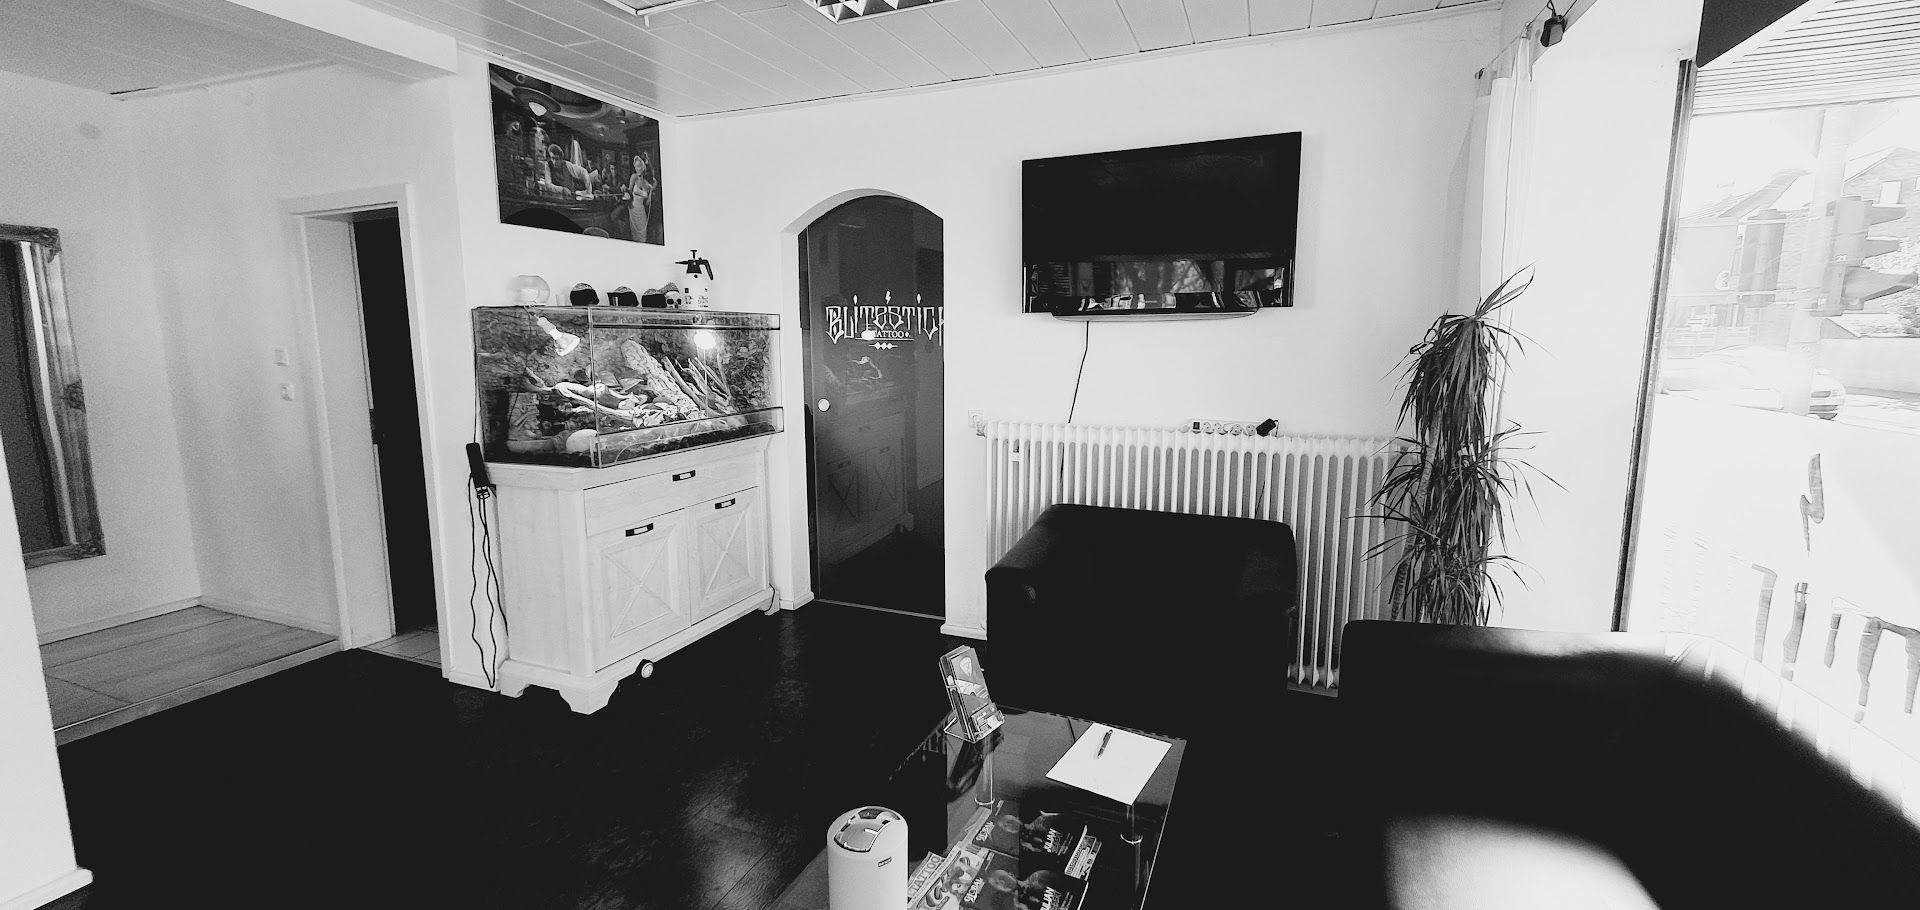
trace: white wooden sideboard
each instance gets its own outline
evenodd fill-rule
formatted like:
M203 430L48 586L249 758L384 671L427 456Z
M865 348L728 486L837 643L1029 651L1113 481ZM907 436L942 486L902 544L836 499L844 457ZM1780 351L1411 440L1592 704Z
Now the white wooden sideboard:
M488 466L497 487L503 609L508 624L506 654L498 675L500 692L517 698L529 684L552 688L578 713L593 713L606 705L620 681L638 671L649 676L654 662L749 612L774 608L768 568L769 524L765 502L769 437L763 436L596 469L504 464Z

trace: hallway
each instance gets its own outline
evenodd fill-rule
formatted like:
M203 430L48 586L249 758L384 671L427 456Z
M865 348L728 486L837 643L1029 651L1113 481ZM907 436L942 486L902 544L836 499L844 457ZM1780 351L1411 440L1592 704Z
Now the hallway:
M333 653L335 639L323 634L197 606L39 646L58 743L64 744Z

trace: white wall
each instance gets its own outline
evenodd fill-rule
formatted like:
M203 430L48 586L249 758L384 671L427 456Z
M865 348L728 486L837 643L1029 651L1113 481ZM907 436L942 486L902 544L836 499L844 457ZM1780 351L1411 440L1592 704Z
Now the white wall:
M125 107L139 144L141 212L150 223L160 304L170 316L171 368L184 416L180 437L194 509L193 533L208 601L303 626L331 631L337 624L313 402L317 365L307 361L295 295L300 282L282 199L387 184L410 184L420 215L416 228L416 287L454 323L461 311L457 214L445 160L450 119L444 80L400 85L342 65L133 100ZM288 348L294 355L291 366L275 365L273 349ZM294 384L295 401L282 401L277 388L282 381ZM449 330L443 325L426 333L434 341Z
M1507 380L1506 415L1534 433L1531 463L1565 488L1535 482L1537 506L1520 508L1508 553L1524 563L1527 586L1509 585L1502 625L1561 630L1600 630L1611 628L1646 334L1658 264L1679 62L1692 54L1700 16L1699 0L1607 0L1591 8L1561 44L1542 55L1536 64L1537 128L1526 243L1537 265L1536 283L1513 307L1513 328L1532 339Z
M430 460L431 513L441 554L435 584L440 603L449 675L468 683L480 678L481 658L467 636L470 538L463 445L473 438L473 379L469 308L506 302L506 282L520 273L542 274L559 293L582 280L604 291L622 284L641 290L671 280L672 260L682 258L692 162L680 154L673 122L663 124L667 248L499 225L485 58L463 52L458 76L400 85L339 65L131 101L128 114L141 140L144 215L152 222L162 304L175 315L173 372L191 422L181 434L196 511L194 533L210 601L316 628L335 627L336 606L312 401L315 364L298 362L303 328L293 300L299 273L281 200L395 184L410 186L414 280L425 314L413 328L424 352L418 371L435 447ZM275 346L294 349L297 363L280 368L271 361ZM286 380L299 386L296 402L280 401L276 386Z
M160 329L162 316L153 291L147 235L130 198L134 184L132 144L122 105L101 94L0 72L0 159L16 163L0 186L0 222L57 228L61 232L71 327L85 384L92 467L106 544L106 555L37 567L27 572L36 622L43 638L88 628L147 609L192 598L200 592L179 449L173 389Z
M0 907L20 899L22 906L36 906L86 884L90 876L77 868L55 746L44 678L35 644L34 619L29 607L27 580L19 560L0 558ZM15 521L0 521L0 554L17 553L20 545ZM0 462L0 515L12 515L12 498L5 480L5 465Z
M1020 172L1022 159L1272 132L1305 132L1297 307L1234 321L1094 326L1077 421L1171 426L1189 417L1276 418L1288 433L1385 434L1393 426L1392 368L1433 317L1457 303L1437 288L1452 288L1474 72L1494 55L1498 10L1285 37L983 84L691 121L686 142L704 169L695 185L694 240L723 276L716 288L729 308L798 313L793 234L824 201L869 187L913 199L945 219L947 328L948 609L950 628L978 631L984 622L984 450L964 422L969 408L1007 418L1064 419L1080 352L1082 325L1021 313ZM783 587L805 589L804 442L792 430L779 440L776 465L790 492L774 513ZM802 407L796 331L787 339L789 407Z

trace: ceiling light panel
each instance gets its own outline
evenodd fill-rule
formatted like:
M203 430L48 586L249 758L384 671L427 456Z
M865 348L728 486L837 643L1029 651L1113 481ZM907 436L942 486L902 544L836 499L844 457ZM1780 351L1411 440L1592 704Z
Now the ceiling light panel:
M942 0L810 0L816 9L832 21L843 22L853 19L901 11L917 7L926 6Z

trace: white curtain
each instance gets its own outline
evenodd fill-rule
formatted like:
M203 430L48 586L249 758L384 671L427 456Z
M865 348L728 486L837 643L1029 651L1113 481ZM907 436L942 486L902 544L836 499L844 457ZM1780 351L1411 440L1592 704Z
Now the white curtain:
M1531 262L1523 242L1526 192L1530 176L1534 118L1533 52L1536 46L1530 31L1508 44L1498 57L1477 74L1478 91L1469 143L1470 158L1465 209L1459 307L1468 307L1483 298L1509 276Z

